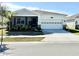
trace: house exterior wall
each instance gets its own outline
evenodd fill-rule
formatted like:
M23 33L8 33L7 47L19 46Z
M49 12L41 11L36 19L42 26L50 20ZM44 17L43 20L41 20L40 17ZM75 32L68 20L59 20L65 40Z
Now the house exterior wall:
M75 29L75 22L68 22L66 23L69 29Z
M51 14L46 15L48 14L45 15L45 14L42 15L38 14L38 25L41 25L41 28L44 29L63 29L64 21L68 19L67 18L65 15L55 14L49 15ZM25 19L22 15L21 18L20 16L21 20L25 20ZM12 18L12 24L14 24L14 20ZM16 23L17 25L17 21L18 17L16 17ZM26 17L28 17L27 15ZM32 15L32 17L33 17L33 16ZM25 24L25 21L24 22ZM23 23L23 25L24 25L24 24Z
M66 23L69 29L79 29L79 18L67 18L71 21L67 21Z

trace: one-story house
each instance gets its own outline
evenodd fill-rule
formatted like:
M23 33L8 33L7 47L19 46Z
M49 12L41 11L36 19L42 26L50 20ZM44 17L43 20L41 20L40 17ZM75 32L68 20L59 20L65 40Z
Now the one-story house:
M19 27L23 27L21 25L25 26L30 25L32 27L38 26L38 24L41 28L42 29L63 29L64 22L68 19L67 18L68 15L63 13L53 12L46 11L42 10L34 10L30 11L30 10L23 8L25 9L22 9L15 11L15 13L10 21L10 25L9 29L11 29L12 25L14 28L15 26L18 27L15 25L19 25Z
M76 15L69 16L69 19L72 21L74 22L71 24L75 25L73 26L75 29L79 29L79 14L74 14Z
M75 18L70 16L67 16L67 20L65 21L65 25L68 25L66 27L69 29L75 29Z

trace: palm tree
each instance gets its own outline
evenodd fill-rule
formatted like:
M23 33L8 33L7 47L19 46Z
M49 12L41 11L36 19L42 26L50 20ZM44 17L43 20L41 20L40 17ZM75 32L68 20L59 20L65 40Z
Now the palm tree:
M8 7L3 5L0 3L0 14L1 18L2 22L1 20L2 24L1 22L2 29L1 34L1 46L0 44L1 48L1 51L3 51L2 47L3 49L3 43L2 45L3 39L3 23L4 17L8 19L12 19L11 18L13 14L12 12L8 10Z

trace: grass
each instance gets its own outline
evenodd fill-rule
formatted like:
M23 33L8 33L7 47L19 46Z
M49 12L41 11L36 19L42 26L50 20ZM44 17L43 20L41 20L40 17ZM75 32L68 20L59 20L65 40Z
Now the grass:
M69 27L67 26L65 30L66 30L74 34L79 35L79 29L75 29L73 25L69 25Z
M4 38L3 42L33 42L40 41L44 39L44 37L25 37L21 38L19 37L17 38Z
M67 31L68 31L75 34L79 35L79 30L77 29L67 29Z

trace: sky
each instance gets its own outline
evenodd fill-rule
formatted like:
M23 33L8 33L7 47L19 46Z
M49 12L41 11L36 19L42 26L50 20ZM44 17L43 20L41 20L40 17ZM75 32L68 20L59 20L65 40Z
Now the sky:
M49 10L59 12L61 12L71 15L79 13L79 2L14 2L10 3L5 3L12 8L13 8L13 10L21 9L22 8L26 7L28 9L32 9L33 10L38 9Z

